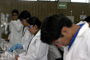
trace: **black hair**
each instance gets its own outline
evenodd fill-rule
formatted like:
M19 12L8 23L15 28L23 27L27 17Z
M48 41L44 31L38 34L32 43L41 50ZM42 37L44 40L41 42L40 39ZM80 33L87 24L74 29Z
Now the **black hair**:
M31 14L27 11L25 10L21 12L19 16L20 21L22 19L24 19L31 18Z
M85 18L84 21L89 22L90 22L90 16L89 16Z
M15 9L12 11L12 15L13 13L17 13L18 16L19 12L17 9Z
M30 25L34 25L32 26L37 25L38 26L38 30L39 28L40 30L41 22L37 17L32 17L27 21Z
M66 16L64 14L60 14L60 16Z
M64 16L60 15L52 15L50 16L45 18L42 24L41 29L41 41L48 44L52 44L52 42L59 38L61 35L61 31L62 27L67 26L67 27L71 27L72 25L72 24L71 20Z

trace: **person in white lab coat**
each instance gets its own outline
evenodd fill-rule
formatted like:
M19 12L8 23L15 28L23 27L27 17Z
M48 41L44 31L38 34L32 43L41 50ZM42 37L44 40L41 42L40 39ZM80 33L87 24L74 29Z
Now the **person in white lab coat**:
M87 22L82 22L82 21L77 24L77 25L72 23L70 19L64 16L56 15L52 15L50 16L45 18L45 20L43 22L41 29L41 40L46 43L51 44L57 45L58 47L65 46L64 49L64 60L90 60L90 30L89 26Z
M21 12L19 16L19 20L20 19L22 24L25 26L23 35L24 35L22 39L21 45L22 43L23 45L23 49L26 50L30 40L35 36L29 32L28 29L30 25L27 21L30 20L31 16L31 14L26 10L25 10Z
M12 46L17 43L21 43L22 38L23 34L22 35L23 30L23 26L18 18L19 13L18 10L14 9L12 12L12 20L10 22L9 27L10 33L8 37L8 38L10 41L10 43Z
M48 45L42 42L41 43L40 37L41 33L40 32L42 31L39 30L41 25L41 24L40 20L36 17L31 17L33 18L29 18L31 19L26 22L30 21L29 22L30 26L31 25L29 29L29 31L32 32L30 33L35 35L31 40L30 42L29 40L29 42L26 53L22 55L22 54L18 56L14 57L17 59L15 60L47 60L48 49Z
M21 44L18 44L18 43L13 46L10 48L10 52L12 52L17 49L21 49L26 50L30 40L31 40L31 37L32 39L34 35L29 32L28 29L30 25L27 21L29 21L27 20L31 18L31 14L27 11L25 10L21 12L19 16L19 18L22 24L25 26L22 39Z

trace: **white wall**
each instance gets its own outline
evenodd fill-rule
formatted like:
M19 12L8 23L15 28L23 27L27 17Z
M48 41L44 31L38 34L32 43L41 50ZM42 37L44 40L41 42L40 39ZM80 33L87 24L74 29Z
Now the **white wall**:
M65 16L68 17L72 22L73 24L74 22L74 16Z

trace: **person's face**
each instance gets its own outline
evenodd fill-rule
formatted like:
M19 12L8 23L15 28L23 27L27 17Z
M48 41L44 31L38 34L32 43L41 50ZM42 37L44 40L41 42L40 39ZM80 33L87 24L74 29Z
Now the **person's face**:
M31 34L35 34L37 31L37 25L32 26L34 25L30 25L31 27L27 30L29 30Z
M17 20L18 18L18 14L16 13L12 13L12 18L13 20Z
M64 37L60 37L54 41L52 43L59 47L65 46L69 45L71 40L73 36L72 36L69 28L65 27L63 29L62 27L61 33L63 36Z
M90 22L88 22L89 26L90 28Z
M21 24L24 24L22 25L27 26L28 23L27 23L25 19L21 19L20 22L21 20Z

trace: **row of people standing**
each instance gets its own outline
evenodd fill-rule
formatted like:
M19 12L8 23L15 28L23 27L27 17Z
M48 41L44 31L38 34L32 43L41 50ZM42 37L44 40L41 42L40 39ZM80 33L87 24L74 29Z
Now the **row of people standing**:
M29 45L28 51L25 52L25 54L21 54L19 56L16 56L16 58L17 60L46 60L47 59L47 54L48 54L48 47L49 47L47 44L54 44L54 46L57 45L58 47L65 46L63 47L64 48L64 60L90 60L90 53L89 53L90 52L89 46L90 46L89 42L90 42L90 28L89 28L89 24L87 23L89 21L85 22L85 21L83 22L83 21L80 22L76 25L76 24L74 24L70 21L71 20L64 16L60 16L60 15L51 15L51 16L45 18L45 20L43 21L42 27L41 27L41 35L40 35L40 31L34 34L34 36L33 39L31 39L32 40ZM14 49L18 49L18 48L21 49L25 47L22 44L16 44L11 48L11 51L13 51L13 47ZM30 25L27 25L28 27L30 27L29 29L31 29L32 26L31 23L28 22ZM38 40L39 42L41 42L41 45L38 45L38 42L37 41ZM38 39L36 39L37 38L37 36L39 37L39 40ZM33 40L34 44L31 44ZM27 19L24 19L27 22ZM39 47L35 47L35 46L39 46ZM48 46L47 48L45 48L46 46ZM37 53L35 53L36 51L38 51ZM41 39L40 39L40 36L41 36ZM36 39L36 40L34 41L34 39ZM42 48L40 47L42 45ZM30 19L31 21L32 19ZM31 30L29 30L31 32ZM43 44L42 42L44 42ZM45 43L47 43L46 45ZM43 50L42 48L44 48ZM40 41L40 40L42 40ZM41 41L43 41L41 42ZM43 45L44 44L44 46ZM20 47L22 47L20 48ZM40 49L38 50L38 49ZM34 52L32 53L32 52ZM21 20L21 19L20 19ZM86 19L87 20L87 19ZM52 24L51 24L52 23ZM35 27L35 26L34 26ZM31 33L32 34L32 33ZM38 35L39 35L39 36ZM35 38L36 37L36 38ZM37 43L37 44L36 43ZM51 45L52 46L52 45ZM27 46L28 47L28 46ZM45 47L44 47L45 46ZM39 48L40 47L40 48ZM34 49L34 50L33 50ZM41 49L41 50L40 50ZM51 49L52 50L52 49ZM40 51L39 51L40 50ZM34 54L35 53L35 54ZM58 56L59 56L59 55Z
M61 58L61 56L59 52L59 51L56 46L53 47L52 45L53 50L47 48L51 47L47 44L42 42L41 43L40 36L41 36L40 29L41 24L40 20L36 17L31 17L31 14L27 11L25 10L20 13L20 16L19 13L17 10L13 10L12 13L13 19L10 23L9 28L10 26L10 31L9 38L7 39L9 39L12 46L10 50L10 52L12 52L17 49L22 49L27 50L23 53L18 55L17 54L15 58L17 59L15 60L47 60L49 58L49 60L53 59L53 60L57 59L60 60L62 60L58 58ZM56 58L47 57L48 53L48 51L49 49L52 53L52 50L54 54L52 55L51 53L51 57L52 56L54 55L55 57ZM24 31L23 33L23 28L25 25ZM18 15L19 17L20 20L18 20ZM15 23L12 23L13 22Z

